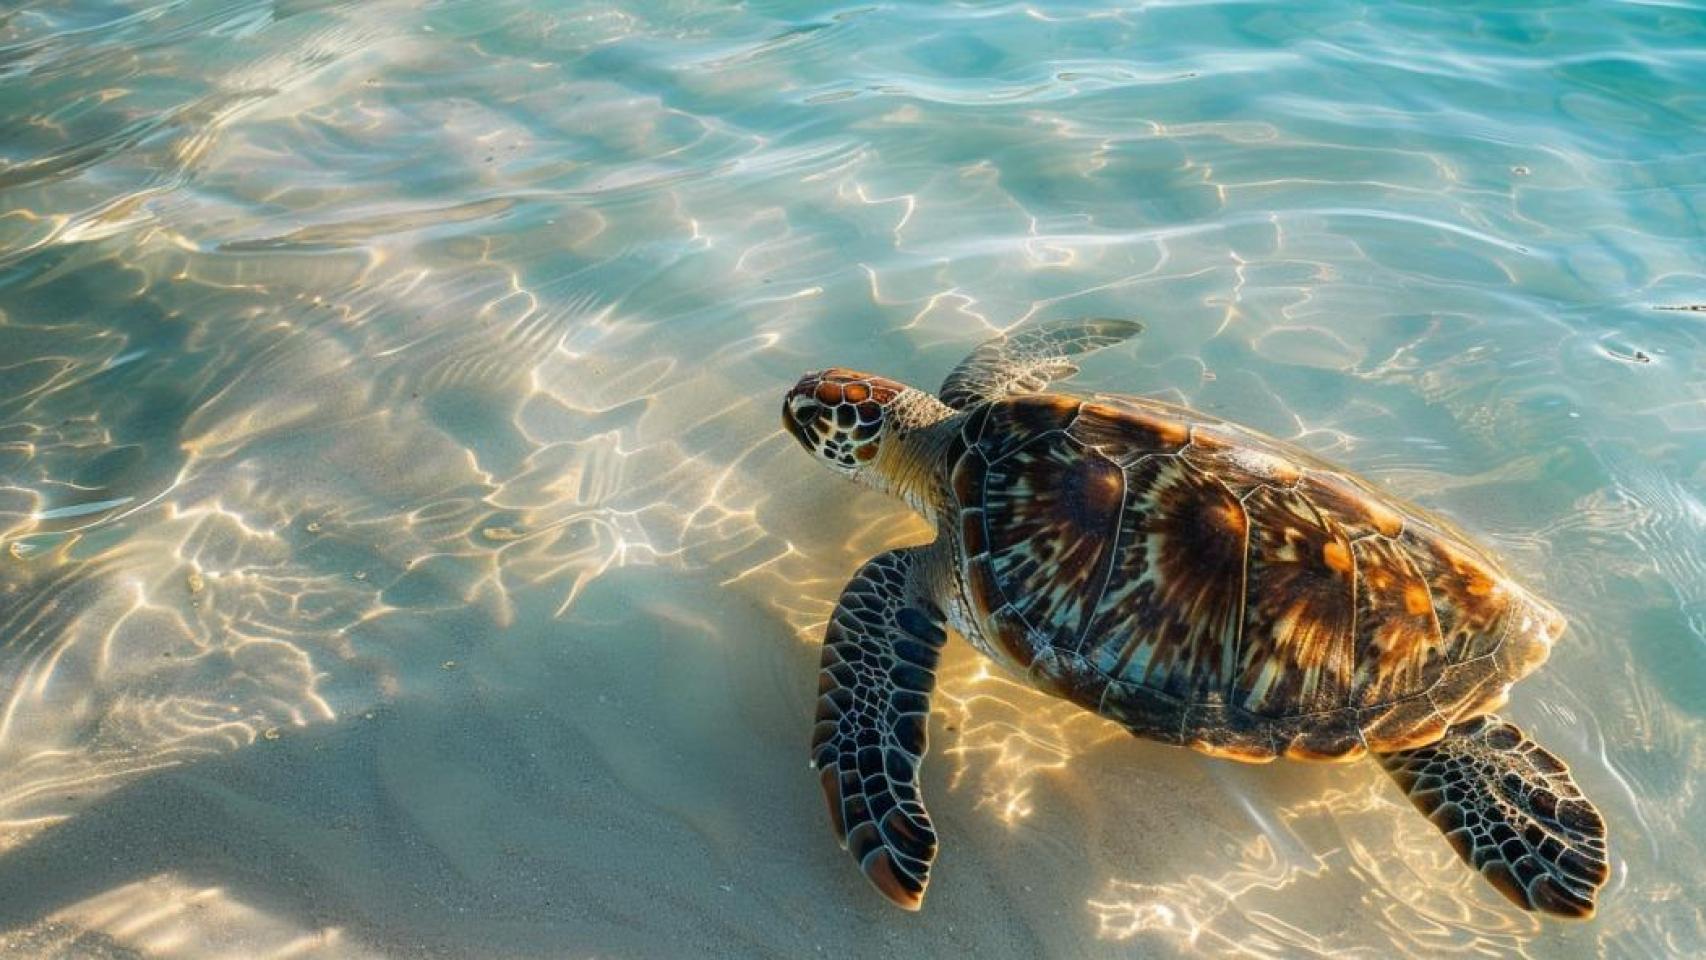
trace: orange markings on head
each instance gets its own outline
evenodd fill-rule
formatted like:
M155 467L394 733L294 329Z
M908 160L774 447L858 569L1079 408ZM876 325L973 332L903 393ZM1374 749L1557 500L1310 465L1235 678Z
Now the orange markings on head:
M1352 568L1352 558L1349 550L1339 541L1335 540L1325 543L1322 551L1324 564L1331 569L1338 572L1349 572Z
M1431 601L1426 587L1418 583L1413 583L1405 587L1404 594L1404 601L1406 612L1413 616L1421 616L1427 613L1431 608Z
M868 399L870 392L868 387L864 383L853 382L845 385L842 389L843 396L847 402L860 403Z
M868 461L874 458L877 452L877 448L875 444L865 444L856 448L854 452L856 458L861 461Z
M1470 576L1466 588L1469 595L1477 597L1484 597L1494 592L1496 585L1489 579L1479 576Z
M841 402L843 398L843 391L839 384L825 381L818 385L815 392L816 399L821 403L828 404L836 404Z

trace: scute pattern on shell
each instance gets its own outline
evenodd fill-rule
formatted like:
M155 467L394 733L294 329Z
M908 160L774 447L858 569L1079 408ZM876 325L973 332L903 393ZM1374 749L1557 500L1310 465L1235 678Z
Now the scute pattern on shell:
M1449 726L1497 708L1510 684L1540 664L1562 627L1561 617L1508 581L1496 565L1445 525L1280 442L1170 405L1108 396L1089 401L1042 395L1007 399L972 412L956 445L949 486L957 506L966 596L995 652L1042 686L1123 723L1140 734L1248 761L1279 756L1336 759L1430 743Z
M1148 457L1128 469L1132 494L1122 512L1109 588L1098 607L1096 634L1111 641L1093 645L1096 664L1111 676L1141 682L1186 703L1214 699L1234 662L1244 595L1240 588L1248 530L1242 506L1216 479L1182 464L1176 457Z
M1060 646L1072 648L1086 628L1108 571L1106 556L1124 496L1124 474L1106 458L1085 455L1085 449L1063 433L1049 432L987 467L983 504L991 548L990 566L1014 608L1029 624L1058 633Z
M1246 710L1268 716L1332 711L1346 706L1354 668L1354 626L1356 581L1350 543L1339 523L1321 514L1299 490L1257 485L1244 499L1245 507L1255 518L1246 565L1248 608L1231 701Z

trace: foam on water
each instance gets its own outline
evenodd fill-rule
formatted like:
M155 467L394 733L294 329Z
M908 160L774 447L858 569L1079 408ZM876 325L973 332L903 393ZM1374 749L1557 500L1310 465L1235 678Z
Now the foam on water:
M1684 4L1431 5L591 3L286 0L45 0L0 14L0 956L1256 956L1685 956L1706 950L1702 780L1706 759L1706 289L1701 199L1706 189L1706 11ZM1372 765L1243 767L1144 742L1018 683L956 644L944 665L924 781L945 850L923 915L904 916L874 897L830 836L806 759L818 637L844 579L871 553L930 535L901 505L844 487L808 462L776 426L778 397L802 370L844 363L931 387L978 340L1027 320L1092 314L1143 318L1145 337L1087 361L1078 388L1157 395L1291 439L1461 523L1573 622L1548 667L1515 689L1508 713L1572 765L1611 823L1616 874L1594 922L1556 925L1512 911Z

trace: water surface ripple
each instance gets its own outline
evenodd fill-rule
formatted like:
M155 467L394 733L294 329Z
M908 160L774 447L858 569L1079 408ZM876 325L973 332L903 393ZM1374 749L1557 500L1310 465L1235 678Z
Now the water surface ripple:
M0 957L282 956L1679 957L1706 954L1706 306L1706 10L1696 3L883 3L369 0L24 0L0 10ZM778 395L802 369L843 363L931 386L978 340L1031 318L1139 316L1150 332L1085 364L1080 386L1182 401L1298 442L1462 523L1568 614L1574 629L1507 711L1573 766L1612 824L1616 875L1592 923L1543 923L1507 908L1372 765L1242 767L1131 739L1100 720L1027 690L956 644L946 662L924 779L945 849L925 913L902 916L873 895L831 839L806 761L818 636L843 580L870 553L928 535L898 505L816 471L776 426Z

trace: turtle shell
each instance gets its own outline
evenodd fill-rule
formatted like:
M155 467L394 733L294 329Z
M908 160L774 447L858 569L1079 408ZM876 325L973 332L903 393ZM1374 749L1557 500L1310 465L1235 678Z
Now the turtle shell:
M1564 623L1558 614L1510 581L1493 560L1443 523L1286 444L1183 408L1135 398L1035 395L991 403L968 416L950 455L965 597L990 653L1029 675L1035 684L1122 723L1140 735L1240 759L1339 759L1430 744L1451 725L1495 709L1511 684L1543 662Z

